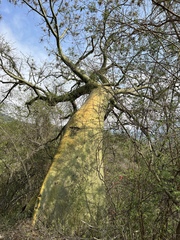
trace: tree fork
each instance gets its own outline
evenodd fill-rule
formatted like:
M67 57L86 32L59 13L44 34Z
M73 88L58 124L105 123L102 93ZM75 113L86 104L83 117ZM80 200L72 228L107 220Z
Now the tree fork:
M66 127L58 149L57 153L41 188L35 208L33 219L33 226L42 221L45 225L57 228L61 231L67 234L72 234L84 231L89 226L98 223L102 217L103 207L105 200L104 177L102 157L102 143L104 122L104 118L111 94L108 88L99 87L94 89L87 100L83 105L71 118Z

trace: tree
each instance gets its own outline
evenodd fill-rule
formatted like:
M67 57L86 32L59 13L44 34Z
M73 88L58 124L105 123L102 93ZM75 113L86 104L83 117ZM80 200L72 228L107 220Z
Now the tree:
M29 109L36 100L46 101L50 106L65 102L71 102L70 119L63 132L58 151L54 158L54 161L45 179L38 197L33 219L34 225L41 221L48 226L59 227L64 232L74 234L84 234L86 228L90 228L106 217L104 209L105 201L105 189L103 168L102 145L104 120L109 121L111 126L113 119L118 127L120 116L124 127L126 124L132 133L135 127L139 135L144 134L152 147L153 133L160 128L156 123L153 127L154 122L151 114L155 112L154 107L164 107L165 99L169 102L169 96L172 96L171 100L179 99L178 83L179 48L177 44L179 37L177 29L177 22L180 16L175 12L176 1L167 6L167 1L158 2L154 1L146 7L146 1L74 1L30 1L22 0L23 4L40 17L43 32L41 40L46 42L50 61L45 63L40 68L30 57L23 61L16 58L5 40L1 39L0 53L1 83L10 86L4 94L3 103L18 86L32 95L26 104ZM77 99L84 95L89 97L78 110Z

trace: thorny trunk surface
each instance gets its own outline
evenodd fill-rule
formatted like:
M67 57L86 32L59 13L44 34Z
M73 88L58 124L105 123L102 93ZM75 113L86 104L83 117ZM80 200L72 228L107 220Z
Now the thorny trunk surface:
M54 158L54 161L43 183L34 212L33 223L35 224L42 221L44 224L56 227L61 231L70 234L79 233L91 225L96 223L100 220L105 200L104 177L102 157L102 144L104 121L104 117L107 107L110 95L106 89L100 88L96 88L92 92L87 100L84 104L72 117L67 125L59 146L58 151Z

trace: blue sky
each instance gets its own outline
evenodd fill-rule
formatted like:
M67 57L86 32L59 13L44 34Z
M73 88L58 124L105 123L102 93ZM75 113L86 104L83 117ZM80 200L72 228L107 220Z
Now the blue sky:
M40 42L41 30L39 25L38 27L38 16L36 15L32 12L28 12L28 11L27 7L23 6L15 6L11 4L6 0L2 0L1 4L0 5L0 16L1 14L2 18L0 21L0 36L3 36L17 51L30 55L38 60L39 59L45 58L45 51L43 46Z
M6 41L10 43L12 49L14 49L16 54L22 57L21 53L26 56L31 56L37 63L41 63L45 62L48 57L45 49L42 43L40 43L41 31L39 24L38 26L39 21L38 16L32 12L28 12L27 7L23 6L15 6L11 4L6 0L1 0L0 7L0 15L3 17L0 21L0 37L3 37ZM23 94L21 100L21 96L16 88L13 92L14 94L5 102L10 103L11 109L5 109L5 111L14 112L13 106L19 105L20 106L25 102ZM0 90L6 89L6 86L0 84ZM0 91L0 101L2 94Z

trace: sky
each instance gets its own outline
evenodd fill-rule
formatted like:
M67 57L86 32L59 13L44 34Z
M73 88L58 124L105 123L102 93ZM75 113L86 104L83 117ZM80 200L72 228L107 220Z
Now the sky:
M24 5L16 6L13 4L8 2L8 0L0 0L0 16L2 16L0 23L0 38L3 37L10 45L14 49L16 53L22 54L26 56L30 56L34 59L36 63L40 64L46 62L49 58L46 51L44 46L40 40L42 36L42 32L39 23L40 21L39 16L31 11L31 13ZM11 103L11 105L20 106L24 105L24 93L20 95L18 89L14 89L12 96L6 99L5 103ZM6 91L6 86L0 83L0 101L2 97L2 92ZM14 111L13 107L12 109L5 110L9 113ZM69 90L69 83L67 87Z
M38 16L29 11L23 6L16 6L10 3L6 0L0 0L0 16L2 17L0 21L0 38L3 37L10 45L14 49L16 53L22 54L26 56L30 56L38 63L43 63L47 58L47 54L45 49L42 43L40 43L41 31L40 27L38 24ZM18 96L18 89L15 89L12 96L5 101L7 103L11 102L11 105L20 105L25 102L23 98L24 94L21 101L21 95ZM5 89L5 85L0 85L0 89L3 93ZM8 112L13 112L13 106L12 109L9 109ZM0 100L2 94L0 90ZM5 112L7 113L7 108ZM17 97L13 97L14 95Z
M40 41L40 26L38 26L38 19L37 15L33 14L33 12L28 12L27 8L24 7L26 6L16 6L12 4L11 4L6 0L2 0L1 4L0 5L0 16L1 14L2 18L0 21L0 34L1 38L3 36L6 41L8 42L19 52L30 55L35 58L35 59L40 60L45 58L45 51L44 47Z

